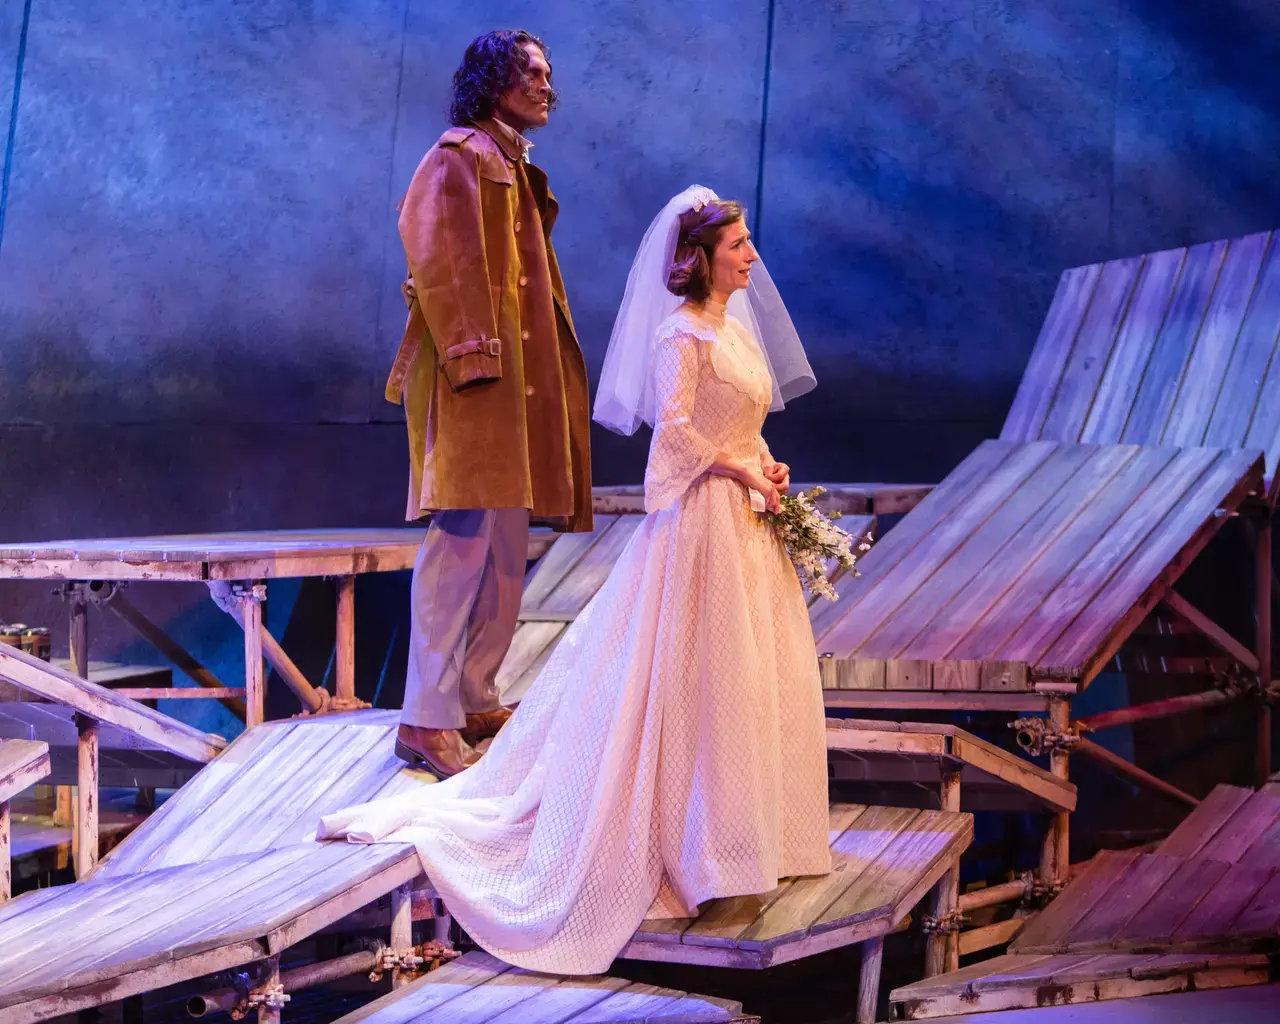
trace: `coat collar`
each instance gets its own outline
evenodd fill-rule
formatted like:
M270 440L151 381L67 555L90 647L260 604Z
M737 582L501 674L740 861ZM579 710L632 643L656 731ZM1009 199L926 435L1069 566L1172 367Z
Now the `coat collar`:
M488 119L475 122L476 126L492 138L497 144L507 158L514 163L523 163L527 158L527 154L532 145L511 127L494 119Z

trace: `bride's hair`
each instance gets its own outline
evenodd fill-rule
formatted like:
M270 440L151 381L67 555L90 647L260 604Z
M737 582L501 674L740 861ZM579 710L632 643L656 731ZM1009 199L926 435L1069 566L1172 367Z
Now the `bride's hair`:
M732 201L716 200L681 215L676 249L667 277L666 288L675 295L689 298L698 303L705 302L711 292L711 265L716 245L724 228L743 219L744 209L741 204Z

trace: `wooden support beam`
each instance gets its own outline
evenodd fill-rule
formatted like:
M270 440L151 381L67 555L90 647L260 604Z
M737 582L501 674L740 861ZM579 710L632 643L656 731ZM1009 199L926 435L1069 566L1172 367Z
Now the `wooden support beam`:
M1081 737L1076 746L1076 750L1119 775L1193 808L1199 806L1200 801L1169 783L1145 771L1138 766L1088 739Z
M1163 603L1173 612L1184 619L1213 643L1251 672L1258 672L1260 663L1257 655L1250 651L1207 615L1171 588L1163 597Z
M1257 522L1256 612L1257 656L1257 670L1263 691L1270 687L1272 668L1272 593L1270 583L1272 564L1272 518L1270 508L1259 514ZM1263 699L1258 710L1256 749L1256 784L1265 785L1271 773L1271 706Z
M1075 723L1076 727L1088 731L1095 731L1142 721L1148 721L1173 715L1220 705L1236 699L1243 694L1217 689L1195 694L1191 694L1099 713L1079 719Z
M1069 842L1070 812L1059 812L1054 818L1053 885L1066 884L1068 867L1070 863ZM1048 714L1050 730L1064 735L1069 731L1070 699L1064 696L1052 696L1050 700ZM1059 747L1050 752L1050 770L1052 775L1064 782L1069 781L1069 752L1064 748Z
M0 803L0 906L8 901L12 895L11 840L11 817L10 802L6 800Z
M926 945L926 960L925 977L932 977L958 969L959 946L957 933L950 931L938 931L929 936ZM959 878L958 864L954 864L935 885L932 900L932 916L940 923L949 922L957 909ZM959 771L943 771L940 785L940 810L958 812L960 808L961 776Z
M989 925L960 933L959 938L959 952L962 956L1006 944L1014 939L1031 918L1027 917L1014 917Z
M265 586L249 586L239 587L235 595L240 621L244 634L246 706L246 727L251 728L263 722L265 714L265 675L263 661L263 640L262 603L265 597ZM278 981L278 963L276 963L276 976ZM260 1014L260 1023L264 1019ZM278 1023L278 1012L275 1019Z
M106 600L105 605L159 651L182 672L199 685L212 690L226 690L224 684L181 645L153 622L123 595L121 588L117 585ZM246 715L243 697L229 697L222 700L223 705L243 720Z
M258 989L279 992L283 991L279 963L279 955L269 957L261 963L258 975ZM258 1024L281 1024L281 1016L280 1003L274 999L267 998L258 1004Z
M96 868L99 860L99 722L84 715L76 715L76 722L79 734L76 803L76 876L79 881L88 878Z
M862 957L855 1020L856 1024L875 1024L879 993L881 969L883 960L884 940L883 935L864 940L861 949Z
M216 689L208 689L193 687L114 687L113 690L116 694L137 700L174 699L204 699L243 698L246 692L244 687L223 687Z
M337 579L337 618L335 648L335 689L337 701L344 706L355 700L355 665L354 656L355 634L355 576L344 576Z
M389 946L394 953L403 955L411 952L413 947L412 924L412 882L407 882L393 890L391 894L391 913ZM405 987L411 979L397 965L392 972L392 989Z

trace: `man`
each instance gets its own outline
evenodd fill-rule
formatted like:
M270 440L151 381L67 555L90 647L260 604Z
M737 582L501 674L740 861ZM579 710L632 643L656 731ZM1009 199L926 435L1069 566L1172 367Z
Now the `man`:
M471 747L496 733L511 713L500 705L494 678L514 635L525 571L530 520L573 532L592 529L587 378L550 236L558 208L543 172L528 162L527 131L545 125L555 101L546 46L526 31L502 31L485 34L470 45L455 76L450 128L423 158L401 206L399 228L410 268L405 290L410 319L386 389L388 399L406 406L411 464L408 519L432 518L413 573L410 648L404 707L396 749L399 756L444 777L458 773L479 756Z

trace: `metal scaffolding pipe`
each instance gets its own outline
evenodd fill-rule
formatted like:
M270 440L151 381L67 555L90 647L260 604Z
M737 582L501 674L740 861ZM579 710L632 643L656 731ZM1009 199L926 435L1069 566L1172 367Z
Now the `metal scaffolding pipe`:
M1193 808L1199 806L1200 801L1169 783L1147 772L1136 765L1088 739L1081 737L1075 747L1075 751L1087 756L1116 773L1138 784L1154 790Z
M1077 720L1075 724L1086 731L1098 731L1107 728L1160 718L1223 704L1239 698L1240 694L1224 690L1212 690L1195 694L1180 696L1091 715Z
M987 887L958 895L958 910L965 912L999 905L1004 903L1022 899L1026 894L1032 883L1023 880L1019 880Z
M305 965L281 972L280 981L286 992L297 991L338 980L352 975L372 972L378 965L381 955L381 949L364 950L331 960ZM229 1012L246 999L246 990L233 987L218 990L193 996L187 1001L187 1013L194 1018L217 1012Z

